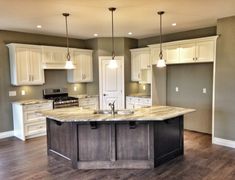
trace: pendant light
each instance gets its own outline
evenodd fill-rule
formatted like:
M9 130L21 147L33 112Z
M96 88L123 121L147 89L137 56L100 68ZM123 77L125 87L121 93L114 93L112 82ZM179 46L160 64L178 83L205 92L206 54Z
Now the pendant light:
M158 15L160 15L160 48L159 59L157 63L157 67L160 68L167 66L166 65L165 60L163 59L162 44L162 15L166 12L162 11L160 11L159 10Z
M109 63L108 68L113 69L117 68L118 67L117 60L113 59L115 58L114 45L114 29L113 16L113 12L117 9L113 7L111 7L110 6L109 11L111 11L112 19L112 58Z
M67 48L67 54L66 59L67 57L65 68L68 69L74 69L75 68L71 59L71 57L69 49L69 44L68 31L68 27L67 18L70 14L68 13L64 13L62 14L65 18L66 30L66 34Z

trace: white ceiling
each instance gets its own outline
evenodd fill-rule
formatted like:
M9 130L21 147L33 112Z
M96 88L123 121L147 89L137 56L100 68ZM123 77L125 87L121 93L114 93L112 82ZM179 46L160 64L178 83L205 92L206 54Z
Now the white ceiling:
M0 0L0 29L44 34L60 36L64 36L65 32L65 25L64 18L61 14L66 11L72 14L68 19L70 37L85 39L94 37L93 34L98 33L100 37L111 37L111 14L107 7L113 6L118 8L114 13L115 36L140 38L153 36L159 34L159 17L156 11L163 10L166 12L163 17L163 33L167 34L170 33L206 27L212 26L216 26L216 20L219 18L235 15L235 0ZM42 25L41 29L35 28L38 24ZM133 32L132 36L127 35L129 31ZM177 26L173 27L171 24L176 22Z

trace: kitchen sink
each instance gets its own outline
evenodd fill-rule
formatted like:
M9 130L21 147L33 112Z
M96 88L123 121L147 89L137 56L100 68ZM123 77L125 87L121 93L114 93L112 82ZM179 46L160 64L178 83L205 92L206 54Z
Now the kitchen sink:
M117 110L113 113L115 114L126 115L132 114L135 112L131 110ZM93 113L95 114L112 114L112 111L110 110L98 110Z

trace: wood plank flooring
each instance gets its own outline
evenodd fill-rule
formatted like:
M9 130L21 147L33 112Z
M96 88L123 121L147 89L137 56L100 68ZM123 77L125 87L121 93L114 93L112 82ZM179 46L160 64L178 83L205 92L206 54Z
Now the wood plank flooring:
M75 179L80 180L109 180L113 179L138 180L170 179L179 180L183 179L190 180L210 179L217 180L224 180L235 179L235 149L214 145L211 144L211 138L209 135L186 131L185 134L185 156L173 160L155 169L143 170L74 170L61 162L51 157L48 157L46 151L46 138L44 137L37 138L23 142L15 138L9 138L0 140L0 180L11 179L23 180L32 179L46 179L67 180L71 180Z

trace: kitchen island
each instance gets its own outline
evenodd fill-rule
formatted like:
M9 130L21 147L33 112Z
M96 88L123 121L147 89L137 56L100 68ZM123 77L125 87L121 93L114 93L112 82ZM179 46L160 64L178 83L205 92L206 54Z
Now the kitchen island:
M162 106L155 106L147 108L142 108L135 110L133 114L102 114L96 113L92 110L77 108L66 108L40 112L47 117L47 145L48 155L62 159L72 165L73 168L84 169L99 169L122 168L153 168L176 157L184 154L183 123L183 115L195 111L192 109L188 109L176 107Z

